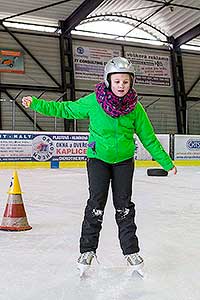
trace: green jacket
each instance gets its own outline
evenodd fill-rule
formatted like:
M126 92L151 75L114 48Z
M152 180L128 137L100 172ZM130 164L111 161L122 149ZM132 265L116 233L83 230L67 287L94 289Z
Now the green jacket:
M173 168L173 163L170 157L165 151L156 136L146 113L140 103L138 102L134 110L128 114L117 118L114 118L106 114L97 101L95 93L92 93L76 101L68 101L62 102L48 101L32 97L33 100L31 104L30 108L44 115L58 117L58 118L75 119L90 119L89 130L90 133L88 143L87 156L90 158L96 158L109 163L116 163L133 157L135 150L135 144L133 134L136 133L143 145L155 160L167 171Z

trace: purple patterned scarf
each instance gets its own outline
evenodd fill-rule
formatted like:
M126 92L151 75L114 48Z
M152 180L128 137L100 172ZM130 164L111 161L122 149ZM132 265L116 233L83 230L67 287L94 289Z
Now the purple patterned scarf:
M100 82L102 83L97 84L95 90L98 103L99 103L105 112L109 115L114 118L125 115L133 111L137 103L138 99L136 91L133 88L129 90L129 91L125 96L121 98L113 94L106 86L104 82Z

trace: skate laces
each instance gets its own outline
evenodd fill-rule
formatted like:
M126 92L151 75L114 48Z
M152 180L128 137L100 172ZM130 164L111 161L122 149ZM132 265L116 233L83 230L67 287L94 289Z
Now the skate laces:
M125 259L126 259L128 265L136 266L142 264L143 264L143 260L141 256L137 253L132 253L134 254L125 255Z
M94 251L90 251L88 252L82 253L78 259L78 263L86 265L91 265L93 258L95 257L98 264L99 264L99 261L98 261L96 253Z

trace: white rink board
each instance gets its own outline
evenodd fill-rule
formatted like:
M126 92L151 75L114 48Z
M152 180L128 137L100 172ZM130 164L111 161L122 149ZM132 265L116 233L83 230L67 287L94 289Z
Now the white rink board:
M189 135L191 136L185 135L175 135L174 150L174 159L177 160L200 160L200 135Z
M152 160L152 158L148 151L146 150L142 144L137 136L135 136L136 144L136 148L135 159L140 160ZM169 154L170 140L170 135L168 134L156 134L157 137L168 154Z

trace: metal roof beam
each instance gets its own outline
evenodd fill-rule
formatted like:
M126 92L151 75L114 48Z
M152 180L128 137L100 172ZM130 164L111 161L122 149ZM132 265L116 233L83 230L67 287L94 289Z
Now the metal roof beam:
M141 21L133 17L126 16L122 15L121 16L115 13L107 13L105 14L98 15L92 16L91 16L85 19L84 22L85 23L89 20L93 20L104 17L106 18L113 17L127 19L131 21L133 20L138 22L139 24ZM157 31L167 38L168 36L163 32L154 26L148 23L143 21L143 24L148 26L155 30L156 31ZM128 23L128 24L133 26L135 26L130 23ZM113 34L107 34L111 36ZM104 34L106 35L105 32ZM140 23L139 25L141 25ZM143 30L142 28L141 30ZM135 30L135 27L134 28Z
M174 39L173 46L174 44L174 48L177 48L184 44L186 44L186 43L200 35L200 22L199 24L189 30L178 37Z
M165 0L164 1L162 0L144 0L146 1L155 3L164 4L166 3Z
M184 8L188 9L197 10L198 10L199 12L200 8L196 6L195 8L195 6L191 6L182 4L170 3L172 4L158 0L145 0L145 1L161 4L166 3L166 6L170 5L169 6Z
M199 82L200 80L200 74L199 76L192 85L189 89L186 94L188 96L190 93Z
M198 97L187 97L187 101L191 101L198 102L200 101L200 98Z
M72 30L85 18L96 8L105 0L85 0L67 19L63 21L63 33L64 35L68 34Z
M173 2L173 0L169 0L169 2L164 2L162 6L161 6L155 11L151 14L143 19L144 20L139 21L139 25L138 23L135 27L134 25L134 28L128 31L124 36L125 37L131 32L135 30L136 28L140 28L138 27L143 24L148 20L159 12L172 2Z
M5 89L17 90L18 89L28 90L35 91L40 91L53 92L60 93L64 91L61 88L48 86L40 85L33 85L15 84L8 84L0 83L0 91L4 92ZM66 87L69 88L69 86Z

